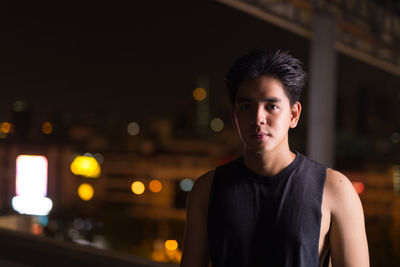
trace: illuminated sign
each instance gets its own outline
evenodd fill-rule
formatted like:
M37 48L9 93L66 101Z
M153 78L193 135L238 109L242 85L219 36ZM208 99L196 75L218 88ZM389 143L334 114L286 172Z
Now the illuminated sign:
M45 156L35 155L19 155L16 160L16 195L12 200L12 205L13 209L22 214L41 215L47 215L50 211L53 205L51 199L46 197L47 193L48 165L47 159Z

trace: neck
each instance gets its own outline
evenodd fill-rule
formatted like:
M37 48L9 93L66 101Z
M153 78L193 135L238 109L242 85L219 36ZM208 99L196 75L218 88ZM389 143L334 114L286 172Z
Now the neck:
M290 151L289 147L282 149L278 151L266 152L257 153L253 151L249 151L249 150L245 148L244 161L247 167L253 171L261 176L272 176L277 174L287 167L295 158L296 154Z

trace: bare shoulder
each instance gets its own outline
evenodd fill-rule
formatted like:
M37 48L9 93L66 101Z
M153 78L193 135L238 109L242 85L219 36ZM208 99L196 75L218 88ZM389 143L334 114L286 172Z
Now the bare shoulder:
M329 236L329 241L331 249L332 266L348 266L350 267L369 266L369 259L368 246L365 229L363 209L360 199L351 182L346 176L339 172L328 168L326 178L325 191L328 205L332 218Z
M209 171L198 178L189 194L188 199L188 212L190 209L194 209L198 210L199 208L204 211L205 211L208 206L208 201L212 183L214 175L214 170L210 171Z
M214 175L214 170L210 171L209 171L201 176L196 180L194 185L190 193L190 195L199 195L199 197L202 196L204 197L205 194L208 195L211 188L212 183Z
M209 171L204 174L197 179L193 188L193 190L202 191L206 190L211 188L212 180L213 182L214 172L216 171L212 170L210 171Z
M185 267L204 267L208 266L209 260L209 255L207 229L207 222L208 200L211 187L214 175L214 171L209 171L198 178L188 196L187 207L187 216L186 221L184 242L182 258L180 266Z
M353 188L353 185L349 179L344 175L342 173L332 169L328 168L326 172L326 183L327 189L333 190L335 191L339 190L340 191L348 189Z
M349 204L345 206L348 206L354 204L358 205L360 201L358 196L351 181L347 177L341 173L335 170L328 168L327 171L326 182L325 186L326 196L331 210L334 214L336 208L343 208L342 204Z

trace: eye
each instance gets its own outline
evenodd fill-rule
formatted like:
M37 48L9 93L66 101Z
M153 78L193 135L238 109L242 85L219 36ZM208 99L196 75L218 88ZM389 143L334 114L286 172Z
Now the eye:
M248 110L250 108L250 104L241 104L240 106L239 104L239 109L242 110Z
M266 108L268 110L274 110L278 109L278 106L277 106L273 104L268 104Z

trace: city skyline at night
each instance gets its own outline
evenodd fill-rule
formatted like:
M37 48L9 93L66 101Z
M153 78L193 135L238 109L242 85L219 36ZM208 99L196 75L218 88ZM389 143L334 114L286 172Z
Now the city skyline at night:
M291 150L307 155L307 141L312 123L309 117L312 67L312 40L225 4L231 0L179 1L119 1L114 3L98 2L82 6L65 1L50 2L21 0L11 1L0 2L0 191L0 211L7 215L12 214L10 198L15 195L16 160L19 155L42 156L48 159L49 198L55 203L48 217L48 225L35 226L35 234L65 241L96 242L92 234L99 234L102 248L108 244L110 249L162 261L178 262L181 252L186 198L197 178L204 173L241 155L242 144L232 124L232 108L224 81L225 72L237 57L254 49L287 50L303 62L308 79L301 98L303 108L298 126L289 132ZM362 200L374 251L372 262L390 262L384 254L388 251L398 259L400 248L399 184L400 170L400 77L334 49L335 63L333 109L332 152L334 156L333 165L351 180ZM84 222L94 225L90 232L83 229ZM282 1L289 5L299 1ZM319 147L324 151L328 141Z

